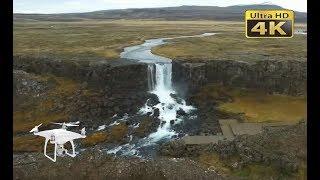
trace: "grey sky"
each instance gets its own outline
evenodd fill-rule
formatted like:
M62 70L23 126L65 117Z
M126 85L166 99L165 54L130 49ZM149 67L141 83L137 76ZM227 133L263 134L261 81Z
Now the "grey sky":
M13 7L14 13L57 13L80 12L85 12L99 10L114 9L135 8L158 7L165 7L187 5L219 6L226 6L242 4L254 4L263 3L267 0L13 0ZM269 0L268 3L279 5L285 8L303 12L307 12L307 0Z

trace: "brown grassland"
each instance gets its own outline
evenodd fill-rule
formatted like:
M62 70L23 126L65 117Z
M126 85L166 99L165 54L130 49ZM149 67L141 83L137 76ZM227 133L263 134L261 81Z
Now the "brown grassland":
M183 35L195 35L207 32L215 32L222 33L216 36L200 38L190 38L174 40L175 44L170 44L154 49L154 52L172 58L184 58L197 59L201 58L210 59L220 58L226 55L236 57L240 54L244 57L250 57L245 53L255 52L259 51L258 55L263 56L274 55L278 57L288 54L300 57L306 57L306 39L302 36L295 36L293 39L281 40L274 39L270 40L250 40L245 38L244 33L244 22L220 21L171 21L149 20L110 20L108 21L92 21L70 22L14 22L14 28L13 47L14 55L27 55L36 57L43 56L53 56L60 59L73 60L94 60L98 58L110 59L111 58L118 58L121 51L125 47L142 43L145 39L165 37L173 37ZM296 28L306 28L306 25L300 24L296 24Z
M155 48L152 51L157 54L174 59L181 59L190 61L205 60L233 60L251 62L268 59L281 60L306 60L307 54L307 43L305 35L296 35L292 38L280 39L250 39L246 38L243 32L223 32L213 36L198 38L187 38L170 40L169 43Z
M296 123L303 119L307 120L306 119L307 109L307 101L306 96L294 96L275 94L270 94L265 92L261 90L252 89L238 88L228 87L217 84L210 84L203 87L197 95L196 95L198 99L214 100L218 102L218 110L226 113L237 114L244 114L244 120L247 122L292 122Z

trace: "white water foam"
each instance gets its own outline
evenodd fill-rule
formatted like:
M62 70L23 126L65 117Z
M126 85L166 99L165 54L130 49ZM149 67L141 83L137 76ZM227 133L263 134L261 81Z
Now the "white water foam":
M105 129L106 127L106 125L101 125L101 127L100 125L96 131L100 131Z
M159 109L159 118L162 122L160 126L158 127L157 131L149 135L148 143L156 142L164 138L170 138L176 134L171 128L170 120L175 122L173 123L177 123L182 120L177 117L177 111L182 110L187 113L196 108L186 105L186 102L182 99L178 102L171 96L176 94L172 87L172 63L155 63L155 85L154 89L151 89L150 93L155 94L158 98L160 103L153 106L148 106L147 103L140 109L140 113L145 114L152 112L153 113L154 109ZM153 72L154 72L153 68L148 68Z
M146 114L151 113L150 116L154 114L154 109L159 109L159 117L158 117L161 121L160 126L158 127L156 132L152 133L147 137L142 139L134 144L129 143L121 146L116 147L106 152L115 154L120 151L122 155L129 155L140 156L138 150L139 148L152 145L163 139L169 139L178 133L172 130L170 121L174 121L174 125L182 121L182 119L177 117L177 111L180 110L184 111L185 113L189 113L196 108L186 104L185 100L181 99L177 100L174 96L176 93L172 86L172 68L171 59L159 56L152 54L151 49L156 46L166 44L165 40L179 38L200 37L211 36L217 33L204 33L204 34L192 36L182 36L171 38L166 38L154 39L146 40L143 44L135 46L125 48L123 52L120 54L121 58L133 59L138 60L142 62L148 63L148 82L149 92L156 95L159 99L159 103L153 106L149 106L147 101L143 107L139 110L138 114Z

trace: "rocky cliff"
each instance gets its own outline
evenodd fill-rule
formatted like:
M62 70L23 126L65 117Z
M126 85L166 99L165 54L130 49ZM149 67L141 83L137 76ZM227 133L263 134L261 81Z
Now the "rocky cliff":
M128 91L147 91L147 65L133 61L120 59L99 61L63 61L55 59L43 58L40 59L28 57L16 56L13 58L14 62L14 69L18 69L37 74L52 74L56 76L60 76L70 78L75 80L84 82L85 81L91 85L109 89L120 89Z
M183 91L183 89L188 89L189 91L193 91L205 84L210 83L220 83L237 87L241 87L262 89L272 93L276 93L294 95L301 95L306 94L307 78L307 62L295 60L288 61L268 60L258 61L254 63L250 63L246 62L229 60L216 60L193 63L181 60L173 61L173 80L177 90Z
M54 59L39 59L27 57L14 57L14 77L13 81L14 107L14 120L16 128L26 124L24 122L20 122L19 113L30 113L30 121L42 120L42 122L58 115L59 118L51 119L51 121L75 121L79 120L90 127L95 128L102 124L111 124L112 118L116 113L119 118L125 114L136 113L145 102L148 97L147 88L147 65L123 59L90 62L86 61L62 61ZM30 126L26 127L15 131L17 132L25 132Z

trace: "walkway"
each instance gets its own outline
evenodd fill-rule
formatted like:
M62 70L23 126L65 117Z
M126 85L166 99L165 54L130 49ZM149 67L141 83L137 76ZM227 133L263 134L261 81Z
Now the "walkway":
M242 135L246 134L251 135L257 134L262 132L263 127L277 126L281 126L292 125L296 123L281 123L283 122L275 123L242 123L237 120L233 119L220 119L219 122L222 131L222 135L202 136L186 136L182 138L186 145L187 144L201 144L218 143L219 140L232 140L238 135Z

